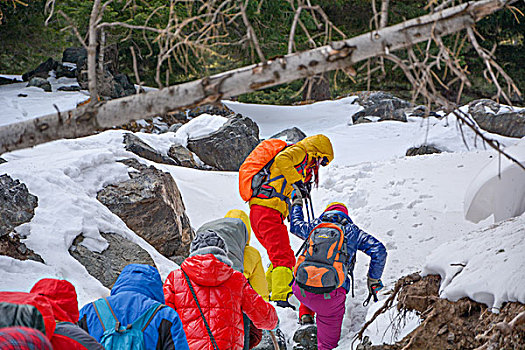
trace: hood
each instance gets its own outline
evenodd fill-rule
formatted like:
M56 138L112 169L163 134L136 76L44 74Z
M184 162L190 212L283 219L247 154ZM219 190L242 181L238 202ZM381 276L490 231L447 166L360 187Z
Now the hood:
M207 254L205 255L198 255L187 258L181 265L182 270L187 273L191 280L196 283L203 286L217 286L222 284L230 278L234 272L234 271L231 267L220 261L212 254Z
M250 242L251 236L251 226L249 216L242 210L236 209L235 209L228 211L228 212L225 216L225 218L236 218L241 220L244 224L246 228L247 232L247 238L246 242L247 246Z
M342 225L353 224L353 222L349 216L345 213L341 211L337 210L330 210L324 212L320 215L319 219L324 222L336 222L341 224ZM347 222L344 221L346 220Z
M163 284L159 273L157 269L151 266L142 264L131 264L124 267L111 290L111 295L116 295L122 292L130 291L142 294L154 300L164 304L165 302L163 291Z
M308 154L318 158L327 157L329 164L333 160L334 156L333 148L331 142L327 136L321 134L307 137L296 144L305 148Z
M47 297L50 301L53 309L53 313L56 320L61 321L76 323L79 318L78 304L76 291L74 286L68 281L64 280L45 278L37 282L33 287L30 292Z

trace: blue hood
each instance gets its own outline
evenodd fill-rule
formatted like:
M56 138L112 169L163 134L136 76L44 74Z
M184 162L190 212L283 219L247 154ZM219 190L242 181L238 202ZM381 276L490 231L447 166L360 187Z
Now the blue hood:
M321 214L319 218L321 221L326 222L337 222L343 225L352 224L353 224L353 222L349 216L343 212L338 210L329 210L331 211L326 211ZM332 216L335 218L339 217L338 219L345 219L349 222L344 222L344 220L333 220L327 219Z
M126 292L128 291L142 294L163 304L165 303L165 300L163 292L163 283L157 269L149 265L137 264L130 264L125 267L117 279L111 291L111 295L116 295L122 292Z

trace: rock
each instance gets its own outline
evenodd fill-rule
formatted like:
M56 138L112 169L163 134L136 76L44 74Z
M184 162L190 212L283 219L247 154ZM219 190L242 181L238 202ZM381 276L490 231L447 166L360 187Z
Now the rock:
M330 82L329 77L327 73L321 73L311 77L307 87L303 91L303 101L320 101L327 100L331 99L330 86Z
M145 264L155 266L154 262L146 250L142 248L137 244L132 242L125 238L113 233L101 233L102 237L108 242L109 246L101 253L94 252L85 247L81 244L84 239L83 235L77 236L69 249L70 254L83 265L85 266L89 274L93 276L109 289L111 289L120 273L126 265L134 263Z
M176 123L172 125L168 128L169 133L170 132L175 132L184 124L180 123Z
M197 155L204 163L220 170L237 171L244 160L259 142L259 130L257 124L247 117L240 115L231 118L218 130L206 136L188 140L188 149Z
M317 327L314 325L302 325L294 334L293 339L295 343L293 349L296 350L317 350Z
M296 143L300 141L306 137L306 134L296 127L286 129L270 137L271 138L275 138L282 139L288 142L289 143Z
M124 138L125 150L132 152L141 157L158 163L162 163L172 165L177 165L177 163L172 159L159 153L159 152L147 144L137 136L130 133L125 133Z
M48 80L43 78L37 77L33 77L29 82L27 86L27 87L31 87L32 86L40 88L47 92L51 92L52 90L51 85Z
M79 59L87 59L87 51L85 48L81 47L69 47L64 50L62 58L62 62L64 62L77 63Z
M411 107L411 103L407 101L398 98L388 93L380 92L366 92L359 94L356 102L365 109L353 115L353 121L355 125L361 116L362 117L372 116L379 117L379 121L392 120L406 122L407 120L404 109Z
M63 86L58 88L57 91L63 91L74 92L79 91L81 90L80 86L74 85L70 85L72 86Z
M353 122L354 125L361 124L370 123L375 122L369 118L371 117L366 117L360 116L362 117L356 118L358 119Z
M29 95L21 93L20 93L16 96L19 97L26 97Z
M520 111L509 111L500 113L502 106L491 100L484 99L473 101L469 104L469 113L481 128L489 132L505 136L520 138L525 136L525 109L521 109Z
M356 348L356 350L371 350L372 348L372 343L369 338L368 336L364 336L362 342L360 342Z
M406 153L406 156L412 156L430 154L438 153L442 153L442 151L436 147L431 145L421 145L423 146L409 148Z
M34 217L34 209L37 207L38 201L37 197L29 193L27 186L18 180L14 180L9 176L5 174L0 176L0 237L7 235L14 231L15 227L28 222Z
M56 68L55 70L55 74L56 78L64 77L71 78L76 78L76 66L71 66L65 65L61 63L58 63Z
M125 74L118 74L114 76L114 80L122 87L123 91L123 95L126 96L132 95L136 93L135 85L131 83L129 77Z
M8 162L2 158L0 158L0 164L4 163Z
M51 58L48 59L48 60L40 64L38 67L31 71L23 74L22 77L23 81L27 81L31 80L31 78L35 77L46 78L49 76L49 72L56 69L58 64L59 63L55 61Z
M186 117L194 118L204 113L214 115L218 115L226 117L230 116L234 113L224 105L220 104L221 105L204 105L196 107L188 111L187 114L180 112L185 118L179 117L179 121L180 120L188 119Z
M273 350L275 349L270 332L266 330L263 330L263 332L262 337L260 342L257 346L252 349L254 350ZM286 341L285 337L283 333L280 329L277 329L275 333L279 347L280 350L285 350L287 349L286 345Z
M106 66L103 72L97 71L97 78L99 95L110 98L115 98L124 97L135 93L135 89L131 90L128 84L125 84L125 78L121 76L117 80ZM87 60L81 58L77 63L76 76L79 86L83 89L88 90L87 64ZM121 82L126 85L124 87Z
M175 161L176 165L192 168L199 168L195 161L192 153L182 145L174 145L170 147L168 152L168 156L172 158Z
M15 234L16 235L8 235L0 236L0 255L8 256L15 259L22 260L32 260L44 263L44 261L41 256L37 254L32 250L28 248L24 243L20 242L20 236Z
M97 194L97 199L123 220L130 229L143 238L165 256L172 259L175 255L187 257L189 253L189 247L194 235L187 216L180 192L172 176L153 167L148 167L131 158L121 162L136 170L129 173L130 179L119 183L107 186Z
M4 77L0 77L0 85L5 85L15 83L22 82L14 78L13 79Z

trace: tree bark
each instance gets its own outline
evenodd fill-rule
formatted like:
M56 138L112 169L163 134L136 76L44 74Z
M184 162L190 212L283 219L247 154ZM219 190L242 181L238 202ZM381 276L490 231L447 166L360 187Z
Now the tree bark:
M88 31L89 35L87 51L88 84L90 93L91 103L92 105L96 102L98 98L97 87L97 74L96 59L98 38L97 27L97 22L99 15L100 6L101 0L95 0L91 12ZM103 65L103 60L100 64Z
M124 124L133 120L146 118L167 113L179 109L217 102L222 99L308 77L328 71L347 68L358 62L396 50L406 48L429 39L434 35L447 35L472 26L475 22L517 0L483 0L469 2L376 31L307 51L288 55L259 64L245 67L186 83L165 88L155 91L126 97L61 113L54 114L0 127L0 154L7 151L23 148L62 138L73 138L88 135L101 130Z

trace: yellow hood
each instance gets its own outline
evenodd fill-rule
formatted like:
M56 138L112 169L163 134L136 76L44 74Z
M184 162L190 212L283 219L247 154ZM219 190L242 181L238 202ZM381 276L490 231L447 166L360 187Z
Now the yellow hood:
M307 152L311 156L320 158L327 157L329 163L333 160L334 156L333 148L331 142L327 136L321 134L317 134L306 138L298 142L297 145L304 147Z
M246 243L247 245L250 243L251 233L251 228L250 221L248 216L244 211L236 209L231 210L226 213L225 218L235 218L239 219L245 224L248 234L248 238Z

